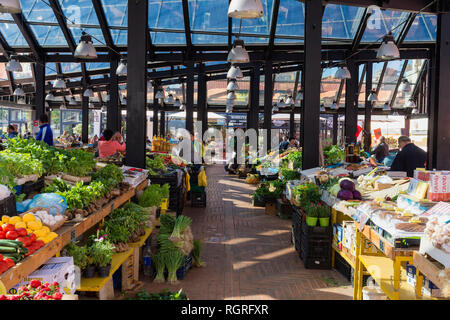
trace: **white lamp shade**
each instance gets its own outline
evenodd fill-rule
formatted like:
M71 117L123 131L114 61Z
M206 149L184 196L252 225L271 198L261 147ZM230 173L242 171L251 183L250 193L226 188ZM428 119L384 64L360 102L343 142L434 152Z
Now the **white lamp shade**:
M21 65L16 58L13 57L12 56L6 65L5 68L6 71L13 72L22 72L22 70L23 70Z
M167 103L169 104L173 104L174 102L174 98L172 94L169 94L167 99Z
M412 110L412 114L418 114L419 112L417 108L415 108Z
M295 100L299 101L303 100L303 96L302 92L298 92L298 93Z
M391 110L390 106L388 102L386 102L383 106L383 110L386 111L387 111Z
M104 104L101 108L101 112L106 113L107 112L107 108Z
M228 13L228 17L232 18L247 19L253 19L262 17L264 13L262 4L260 0L232 0L229 6Z
M64 89L66 88L66 84L62 78L57 78L53 84L53 88L60 89Z
M51 92L47 94L45 98L46 101L52 101L56 98L54 96Z
M230 51L227 58L227 61L233 63L246 63L250 61L249 56L247 52L244 47L244 41L242 40L235 40L233 46L233 47Z
M16 96L24 96L25 94L24 90L20 87L18 87L14 90L13 95Z
M5 13L13 13L11 14L17 13L21 13L22 9L21 8L20 1L18 0L1 0L0 3L0 12Z
M174 102L174 107L180 107L181 106L181 102L180 102L179 98L176 98Z
M74 57L82 59L93 59L97 58L97 53L95 48L93 45L91 37L84 32L83 32L79 43L76 48L75 52L74 53Z
M233 79L242 78L243 76L242 72L238 66L236 66L232 65L227 74L227 79Z
M93 91L91 90L93 89L88 88L84 91L83 96L86 97L93 97L94 95Z
M236 99L236 94L233 92L229 92L227 96L227 99L232 100Z
M350 79L351 77L351 75L347 67L345 66L343 67L339 67L335 74L335 78L338 79Z
M75 97L71 97L69 103L69 105L77 105L77 101L76 101Z
M22 97L18 99L17 102L19 104L25 104L26 103L24 98Z
M165 95L163 90L161 88L160 91L159 89L155 95L155 98L158 99L164 99Z
M185 104L184 103L180 105L179 108L180 111L184 111L185 109Z
M372 91L369 95L368 97L368 101L372 102L376 102L377 101L377 97L376 92Z
M293 102L291 97L289 95L286 99L285 104L287 106L291 106Z
M416 104L415 104L414 100L410 100L412 99L408 100L408 101L405 106L407 108L416 108Z
M383 41L380 47L378 48L377 53L377 59L387 60L391 59L395 59L400 57L400 54L397 46L394 41L392 34L387 34L383 39Z
M403 79L399 87L399 91L402 92L410 92L411 90L411 86L408 80L407 79Z
M227 105L225 113L226 112L227 113L231 113L232 111L232 107L230 106L228 107Z
M62 110L66 110L67 108L62 104L59 109Z
M239 90L239 87L235 81L230 81L227 86L227 91L234 91Z
M119 64L116 70L116 74L120 76L126 76L127 74L127 65L125 60L123 59L121 59Z

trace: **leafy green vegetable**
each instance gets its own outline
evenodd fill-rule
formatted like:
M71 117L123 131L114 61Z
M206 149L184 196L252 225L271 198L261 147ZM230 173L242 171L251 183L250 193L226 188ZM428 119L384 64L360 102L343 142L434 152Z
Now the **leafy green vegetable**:
M176 246L180 246L179 245L182 240L181 232L185 230L191 223L192 219L186 216L182 215L179 215L175 221L175 223L172 234L169 238Z
M164 274L165 266L166 268L164 257L159 251L157 254L152 255L152 260L155 266L157 273L154 279L154 282L159 283L165 282Z
M192 253L193 257L193 262L196 267L201 267L203 266L203 262L201 260L200 256L202 248L202 241L200 240L194 240L193 243L193 249Z
M345 152L340 146L336 145L327 145L323 147L323 150L325 165L333 165L339 163L345 159Z
M92 172L96 165L93 154L80 149L73 149L69 154L68 160L66 163L66 168L65 172L70 175L77 176L88 176Z
M113 188L117 186L118 184L124 180L124 177L121 169L117 166L113 164L109 164L95 172L92 176L93 181L94 180L98 180L102 181L106 184L111 186Z
M171 250L171 251L164 255L165 261L166 266L168 270L168 276L167 281L170 283L177 283L177 279L176 272L178 268L180 268L183 262L183 254L176 250Z
M0 168L6 169L13 177L19 178L30 175L36 174L40 177L44 172L43 166L40 161L34 159L28 154L22 154L13 152L9 150L5 150L0 152Z
M296 180L300 178L300 175L298 171L296 170L291 170L287 168L281 168L280 171L280 175L281 175L283 180L285 181Z
M293 152L287 155L286 157L288 160L293 162L293 169L301 169L302 163L302 152L300 151L295 151L297 152Z
M143 193L138 199L138 204L144 207L160 206L161 203L163 198L168 198L169 196L169 191L170 185L166 184L162 186L158 184L152 184L146 188Z

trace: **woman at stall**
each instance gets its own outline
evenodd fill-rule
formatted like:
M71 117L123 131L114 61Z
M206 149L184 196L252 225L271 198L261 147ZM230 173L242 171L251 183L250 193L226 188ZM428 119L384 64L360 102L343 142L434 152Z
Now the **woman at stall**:
M98 142L99 156L101 158L111 156L119 152L124 153L126 149L126 144L123 142L123 138L120 132L113 133L113 131L109 129L106 129L103 134L105 140Z

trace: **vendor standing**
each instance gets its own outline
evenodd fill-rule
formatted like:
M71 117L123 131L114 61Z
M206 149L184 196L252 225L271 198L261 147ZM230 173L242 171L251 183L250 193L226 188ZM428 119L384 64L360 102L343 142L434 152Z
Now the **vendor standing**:
M390 169L392 171L406 171L408 177L413 177L415 168L425 168L426 164L427 157L427 153L423 150L412 143L410 138L406 136L400 136L398 139L398 144L400 151L396 156L394 160Z
M106 129L103 134L105 140L98 142L99 157L102 158L106 157L111 156L119 152L125 152L126 148L126 144L123 141L122 135L118 131L114 135L112 130Z
M381 136L379 140L379 143L375 148L372 153L375 157L378 163L383 163L384 158L388 156L389 154L389 147L385 140L385 136Z
M42 114L39 119L39 124L40 130L37 135L36 138L37 141L42 141L46 143L50 146L54 146L53 139L53 133L51 128L48 122L49 122L48 115L46 114Z

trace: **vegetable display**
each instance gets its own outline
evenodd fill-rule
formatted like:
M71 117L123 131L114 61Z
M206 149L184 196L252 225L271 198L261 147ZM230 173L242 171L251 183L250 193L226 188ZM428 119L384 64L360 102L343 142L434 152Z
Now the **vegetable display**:
M39 160L33 159L31 155L27 154L23 154L12 152L10 150L0 151L0 167L4 169L10 173L13 177L19 178L35 174L41 176L44 172L43 166Z
M200 256L202 248L202 241L197 239L193 241L193 262L196 267L200 267L204 266L204 264L201 260Z
M183 261L183 254L176 250L172 250L167 253L164 257L166 266L168 271L168 276L167 280L168 282L173 284L178 282L176 272L181 266Z
M161 203L163 198L168 198L170 185L169 184L165 184L162 186L158 184L152 184L146 188L140 197L138 197L138 204L143 207L148 207L159 206Z
M326 145L323 147L324 161L326 166L331 165L333 165L342 162L345 158L345 152L340 146L336 145Z
M58 282L48 283L42 283L38 279L33 279L27 286L23 286L19 287L17 295L0 295L0 300L61 300L63 296L60 292L60 286Z

